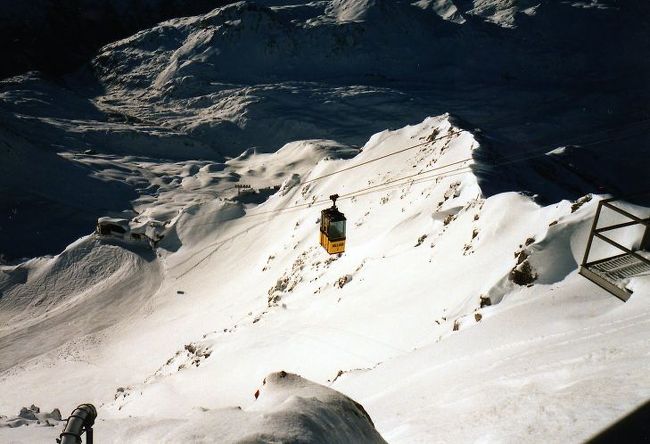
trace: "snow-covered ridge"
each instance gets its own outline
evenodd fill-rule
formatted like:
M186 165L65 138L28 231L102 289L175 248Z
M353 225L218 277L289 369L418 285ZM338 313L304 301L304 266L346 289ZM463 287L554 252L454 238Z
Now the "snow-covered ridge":
M648 276L629 282L635 293L625 307L576 273L598 197L544 206L517 192L484 197L474 171L482 167L475 154L482 149L473 134L454 125L454 119L445 114L405 128L374 134L352 159L349 149L331 142L315 140L291 144L272 154L250 152L222 164L189 165L156 196L139 201L139 213L169 223L170 231L155 253L93 238L79 240L58 257L2 269L3 313L12 313L11 322L0 334L0 348L13 358L0 375L4 415L31 403L64 411L83 401L93 400L105 422L97 425L98 432L119 440L136 432L139 440L164 442L186 438L198 427L206 441L248 430L280 437L296 411L306 409L318 418L333 414L327 400L340 407L338 395L291 376L285 390L275 376L269 393L259 384L267 374L282 369L349 394L362 405L384 438L391 442L432 441L442 435L461 442L485 436L492 440L583 439L650 394L644 388L647 353ZM328 195L341 193L338 205L348 219L347 252L341 256L328 256L318 245L318 215ZM225 190L219 177L230 177L259 189L281 185L264 203ZM340 439L354 443L362 432L379 440L362 415L346 413L341 415L354 421ZM557 395L562 401L548 421L531 423L530 409L551 404ZM0 438L46 437L45 428L0 429ZM493 421L493 410L507 404L510 421ZM72 379L49 384L53 374L74 374ZM590 396L591 415L584 415L586 393ZM33 348L20 347L24 340L37 341ZM612 365L627 369L621 375L611 371ZM315 396L325 404L300 401ZM44 287L48 296L41 304L38 298ZM463 426L466 417L474 418L472 427ZM63 289L56 279L65 276Z

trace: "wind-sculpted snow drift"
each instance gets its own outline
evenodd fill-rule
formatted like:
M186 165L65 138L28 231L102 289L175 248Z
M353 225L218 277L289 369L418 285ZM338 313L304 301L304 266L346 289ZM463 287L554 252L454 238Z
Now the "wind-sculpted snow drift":
M273 443L278 442L311 443L327 442L350 443L360 442L377 444L385 442L375 429L372 421L361 405L334 390L304 379L297 375L282 371L266 375L258 392L256 401L247 408L208 409L204 408L198 409L185 419L161 423L152 434L150 430L142 430L143 420L135 420L113 436L117 439L154 442L174 442Z
M485 167L477 156L483 148L472 133L456 126L454 119L445 114L395 131L375 133L358 151L322 139L292 143L273 153L248 152L222 163L206 161L154 164L124 158L135 175L143 167L161 189L136 201L139 218L155 220L167 229L168 244L161 242L154 255L116 240L81 239L58 256L0 268L3 311L10 309L11 320L0 332L0 356L14 357L0 374L1 412L5 417L29 404L69 411L78 403L92 401L100 410L96 434L122 443L128 436L139 442L283 440L358 442L389 442L476 441L581 441L650 396L647 371L648 359L650 282L646 274L625 283L635 293L625 305L576 274L599 196L541 206L520 192L483 196L476 173ZM342 256L328 256L318 245L318 214L334 191L342 196L337 203L348 219L348 247ZM52 438L51 427L0 428L0 440L31 442ZM278 189L262 203L230 188L236 183L250 183L256 189ZM647 218L649 209L627 204L628 210Z

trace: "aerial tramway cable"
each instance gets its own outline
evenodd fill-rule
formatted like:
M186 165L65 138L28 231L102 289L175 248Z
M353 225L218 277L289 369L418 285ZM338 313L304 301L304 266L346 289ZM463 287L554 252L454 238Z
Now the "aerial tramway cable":
M305 181L301 183L302 185L317 181L331 176L363 166L376 161L381 160L394 155L400 154L406 151L431 143L456 135L466 132L464 129L459 131L455 131L449 132L443 136L431 139L424 142L407 147L363 162L344 168L338 170L334 172L322 175Z
M400 177L359 190L341 195L341 199L346 199L356 192L365 191L401 181L405 181L412 178L474 160L472 156L451 163L424 170L410 175ZM533 150L522 152L524 156L484 165L490 168L508 165L546 156L550 149L559 145L556 145L543 147ZM297 184L299 186L329 177L389 156L395 154L423 145L423 143L405 148L387 155L372 159L361 164L335 171ZM323 199L318 201L308 202L287 207L259 212L245 215L238 219L273 213L279 213L290 210L328 203L329 199ZM573 149L581 149L586 147L593 146L612 141L628 138L634 136L629 134L623 136L597 140L573 147ZM457 171L467 169L467 173L471 170L471 166L463 166L439 174L431 176L431 178L443 177L449 173L459 174ZM220 221L194 225L199 226L214 225Z
M345 200L406 185L410 185L462 174L472 171L470 165L457 166L475 159L470 157L453 162L425 170L409 175L396 178L358 190L343 194L338 199ZM452 135L448 134L439 138L407 147L353 166L338 170L300 183L299 186L339 174L360 166L425 145ZM486 165L491 168L508 165L546 156L550 149L560 144L556 144L521 153L523 156ZM276 209L263 211L244 215L236 219L240 219L271 214L275 214L312 207L328 203L330 199L321 199ZM215 245L215 249L183 273L176 277L177 279L188 273L219 249L222 245L247 232L260 224L256 224L235 235L211 245ZM626 135L591 141L572 147L576 149L581 149L612 141L625 139L635 135L628 134ZM429 173L451 167L456 165L456 168L424 177L418 177ZM222 223L227 221L193 225L197 227ZM181 265L191 259L193 256L176 265ZM198 251L202 251L210 247L206 247ZM464 131L454 133L459 134Z
M417 177L432 172L437 171L474 160L471 156L451 163L424 170L413 174L392 179L366 188L341 195L339 199L346 199L351 197L358 192L363 192L383 186ZM491 168L513 164L537 158L546 157L550 149L558 145L553 145L523 152L518 157L485 165L486 167ZM279 209L269 210L244 216L242 217L248 217L276 212L281 212L285 210L312 206L329 202L328 198L317 201L309 202ZM573 149L581 149L612 141L625 139L634 136L629 134L622 136L592 141L573 147ZM444 177L449 173L460 174L459 171L468 172L471 170L471 166L462 166L429 177L434 178ZM347 168L303 182L297 185L302 185L347 171L352 168ZM407 148L413 148L422 144L418 144ZM402 149L394 154L405 151L406 149ZM377 158L370 161L378 160L381 158ZM406 182L400 185L408 184Z

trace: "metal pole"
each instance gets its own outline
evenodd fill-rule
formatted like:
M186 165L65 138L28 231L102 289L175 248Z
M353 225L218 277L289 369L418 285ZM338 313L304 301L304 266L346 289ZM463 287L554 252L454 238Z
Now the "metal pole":
M650 251L650 225L646 225L644 235L640 245L640 249L646 251Z
M583 266L587 263L593 239L597 226L600 213L602 208L603 202L599 202L590 233L583 260L581 265Z
M82 404L75 409L69 417L66 423L66 425L57 442L60 444L79 444L82 442L81 438L82 430L86 431L88 438L87 442L92 443L93 438L92 427L97 414L95 407L91 404Z

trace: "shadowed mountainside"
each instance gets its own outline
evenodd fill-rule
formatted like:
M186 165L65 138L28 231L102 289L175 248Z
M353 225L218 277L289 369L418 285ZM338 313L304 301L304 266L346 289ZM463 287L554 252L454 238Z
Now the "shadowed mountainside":
M51 75L58 75L73 71L88 60L99 47L152 25L160 21L174 17L195 15L232 2L231 0L134 0L130 1L118 0L103 1L91 0L30 0L26 1L0 0L0 50L3 55L3 62L0 66L0 79L32 70L38 70Z

